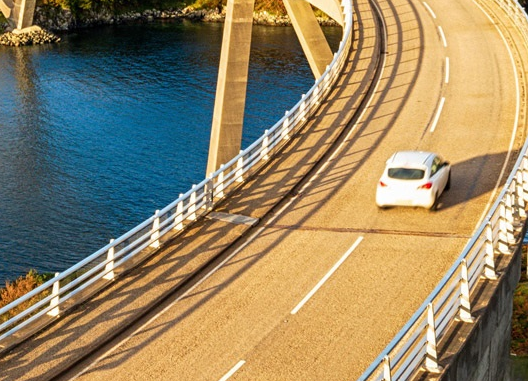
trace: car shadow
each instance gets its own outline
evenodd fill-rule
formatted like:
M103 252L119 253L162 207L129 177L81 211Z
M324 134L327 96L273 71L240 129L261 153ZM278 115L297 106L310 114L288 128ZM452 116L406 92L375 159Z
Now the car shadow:
M514 153L510 155L506 152L501 153L481 155L459 162L451 162L451 185L449 190L444 191L438 200L437 210L447 209L454 206L482 196L482 195L493 192L497 188L499 192L504 185L517 159L518 154ZM503 171L504 165L506 169Z

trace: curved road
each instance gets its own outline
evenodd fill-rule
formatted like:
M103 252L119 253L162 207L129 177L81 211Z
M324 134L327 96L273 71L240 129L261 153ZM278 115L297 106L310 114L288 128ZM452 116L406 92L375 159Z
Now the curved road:
M525 102L517 99L526 84L516 82L525 64L519 57L528 57L513 28L503 27L504 15L489 2L485 2L498 16L487 17L485 10L471 0L450 1L380 0L377 4L385 22L381 26L370 3L361 0L356 4L357 42L344 76L313 122L275 160L216 211L261 219L255 227L218 221L218 214L193 228L171 246L85 306L0 359L0 380L16 379L145 380L356 380L422 303L461 252L508 173L513 158L526 137ZM440 198L439 210L433 212L415 208L378 209L374 202L375 186L388 156L401 148L437 151L452 162L452 188ZM150 300L155 300L158 308L146 315L134 326L114 336L126 317L137 317ZM378 61L383 67L373 93L366 94ZM323 155L335 139L338 145L331 157ZM221 252L221 257L205 269L199 266ZM95 352L80 363L75 362L91 349ZM386 47L380 30L386 27ZM100 349L105 336L113 338ZM303 180L291 193L289 189ZM75 363L67 372L62 369Z

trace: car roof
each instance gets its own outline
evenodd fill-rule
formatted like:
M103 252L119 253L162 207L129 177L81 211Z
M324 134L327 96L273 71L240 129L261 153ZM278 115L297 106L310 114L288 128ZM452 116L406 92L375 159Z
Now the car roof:
M421 166L425 166L428 160L436 155L434 153L422 151L400 151L395 153L391 156L387 162L387 165L394 166L414 166L418 165Z

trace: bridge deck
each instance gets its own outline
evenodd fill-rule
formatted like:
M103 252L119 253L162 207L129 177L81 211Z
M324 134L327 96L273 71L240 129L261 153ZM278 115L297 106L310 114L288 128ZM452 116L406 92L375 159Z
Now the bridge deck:
M81 379L144 379L217 380L241 360L245 362L232 379L263 380L325 380L357 378L419 306L453 262L472 233L495 188L498 173L507 159L513 122L511 66L494 28L481 27L489 22L470 1L452 2L430 1L450 40L446 49L437 32L437 19L431 18L421 2L411 0L379 1L388 27L385 69L373 100L333 158L314 176L314 167L353 118L371 82L380 41L372 11L367 1L358 1L356 16L357 44L341 80L316 117L278 157L217 209L216 218L202 220L158 253L90 301L0 359L0 380L48 379L61 374L63 369L98 347L154 305L166 311L91 368ZM374 205L374 187L386 159L392 151L403 148L439 150L453 163L453 189L441 198L441 209L436 213L415 209L378 210ZM305 305L299 303L356 242L355 250ZM449 97L441 120L433 134L429 129L441 96ZM227 262L200 283L190 276L200 269L203 276L224 258ZM258 225L251 228L248 220L228 221L226 215L243 216L261 220ZM451 81L444 82L446 54L451 58ZM143 317L144 323L156 315L154 311ZM220 255L206 270L202 266ZM471 60L461 58L471 53Z
M0 359L0 380L16 380L46 379L56 376L63 369L121 329L176 289L194 273L227 249L252 227L247 224L230 223L220 218L208 218L199 222L164 248L155 256L104 291L92 301L64 317L50 329L39 334ZM358 18L363 24L361 30L356 29L361 36L360 47L356 45L340 84L335 90L330 102L322 105L317 122L310 123L287 147L279 158L272 158L260 176L246 183L237 193L218 208L219 212L251 217L257 219L264 218L293 188L312 168L345 128L356 111L370 84L375 69L372 58L375 54L374 45L379 42L375 38L372 16L358 13Z

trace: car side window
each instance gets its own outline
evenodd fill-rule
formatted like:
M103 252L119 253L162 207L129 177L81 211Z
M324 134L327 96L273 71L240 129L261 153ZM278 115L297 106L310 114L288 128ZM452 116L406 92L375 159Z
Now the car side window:
M431 177L434 176L441 167L441 161L439 157L435 157L432 163L431 168Z

